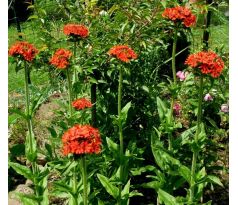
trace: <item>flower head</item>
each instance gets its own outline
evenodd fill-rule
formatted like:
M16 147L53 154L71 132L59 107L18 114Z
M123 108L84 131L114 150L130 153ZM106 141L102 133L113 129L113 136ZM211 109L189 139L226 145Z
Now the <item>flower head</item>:
M204 100L207 101L213 101L213 97L208 93L204 96Z
M64 34L70 36L85 38L88 37L89 33L89 31L87 27L83 25L73 24L66 24L63 29Z
M132 59L136 59L137 58L137 54L132 49L126 45L116 45L118 46L114 46L109 50L108 54L111 55L124 62L128 62Z
M51 64L55 66L59 69L65 69L69 64L69 59L72 55L71 51L64 49L60 48L62 49L58 49L53 56L50 61Z
M181 112L181 108L182 108L180 104L176 102L175 102L173 106L173 110L176 116L179 116Z
M100 153L101 149L101 139L100 134L98 129L94 128L89 125L81 125L77 124L72 127L66 131L62 137L63 147L63 153L64 155L73 154L77 155L86 154L91 154L96 153L96 154Z
M222 104L221 107L221 112L228 113L229 112L229 108L228 104Z
M18 41L20 42L16 42L14 45L13 44L9 50L9 55L12 56L19 56L19 55L25 60L29 62L33 60L38 52L39 52L33 45L27 42L23 41Z
M183 71L178 71L176 74L176 76L181 80L179 81L184 81L186 78L186 73Z
M175 6L177 7L170 8L166 8L162 14L163 17L171 20L175 22L182 22L186 27L190 27L194 25L196 21L196 16L192 14L191 10L188 8L180 6Z
M92 103L88 100L85 98L82 98L78 99L72 102L72 105L75 109L80 110L87 108L91 108L92 107Z
M212 51L202 51L197 53L189 55L185 62L185 64L186 64L193 68L199 69L202 74L208 74L212 76L214 78L219 77L224 67L224 63L222 59L215 53Z

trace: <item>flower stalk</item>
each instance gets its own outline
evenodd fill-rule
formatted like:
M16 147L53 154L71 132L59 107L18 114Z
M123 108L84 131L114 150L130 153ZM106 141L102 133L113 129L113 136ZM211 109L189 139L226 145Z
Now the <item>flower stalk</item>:
M76 65L76 45L77 43L75 39L74 44L73 51L74 65L75 65ZM75 66L74 66L74 68L73 73L74 71L73 78L73 83L76 83L78 80L77 71Z
M177 37L177 29L175 29L174 32L174 36L172 48L172 66L173 82L173 89L175 88L177 84L176 73L176 59L175 57L176 53ZM170 126L173 120L173 113L174 97L174 93L172 93L171 98L170 116L169 120L169 124ZM172 149L172 142L173 140L172 131L169 131L168 138L168 150L171 151Z
M195 145L196 144L198 143L199 135L201 131L201 127L202 109L203 91L203 77L201 74L199 84L199 94L198 107L197 124L197 128L194 138ZM194 199L195 181L195 175L196 171L197 159L199 153L197 149L196 149L194 150L193 151L192 163L191 170L190 188L190 191L189 202L192 203Z
M26 109L25 113L27 117L27 124L29 135L29 140L30 154L33 155L34 151L33 145L34 137L33 132L32 117L30 113L30 98L29 89L28 74L29 72L28 67L26 61L24 61L24 65L25 83L25 95ZM32 160L32 168L33 176L35 176L37 171L37 165L35 160L35 158L33 162ZM38 190L36 185L35 178L34 178L33 182L35 186L35 192L36 196L39 196Z
M82 169L83 185L83 204L86 205L87 205L88 198L87 193L87 171L86 160L86 156L84 156L86 155L82 156Z
M69 68L67 68L66 71L68 86L68 90L69 90L68 94L69 100L69 107L70 115L71 117L73 113L72 102L72 91L71 80L70 75Z
M174 36L172 48L172 67L173 79L175 86L177 81L176 76L176 68L175 63L176 65L175 60L176 60L175 57L176 53L177 37L177 29L175 29L174 32Z
M122 66L119 66L119 77L118 94L118 121L119 133L120 149L120 180L122 184L123 178L123 172L124 168L123 163L123 154L124 156L123 149L123 134L122 129L121 112L121 108L122 92L122 74L123 76L122 70ZM122 185L120 185L119 188L119 193L121 196L122 187ZM121 204L121 197L120 195L119 198L119 205Z

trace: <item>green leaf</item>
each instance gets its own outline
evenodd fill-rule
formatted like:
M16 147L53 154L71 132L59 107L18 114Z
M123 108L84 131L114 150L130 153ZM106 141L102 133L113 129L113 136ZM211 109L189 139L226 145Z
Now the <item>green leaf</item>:
M122 198L126 198L125 199L129 198L130 182L130 180L128 180L128 181L121 193Z
M156 98L157 102L157 108L161 122L163 120L167 109L165 103L158 97Z
M178 205L177 201L176 203L176 198L171 195L170 194L166 192L161 189L160 188L158 192L159 198L160 200L166 204L164 205Z
M36 202L41 202L42 200L42 196L37 196L33 194L29 194L19 193L15 193L19 196L18 197L22 199L22 198L30 200L32 200L33 203L33 201Z
M25 154L25 144L17 144L15 145L14 145L9 149L11 154L11 156L16 157L21 156Z
M61 175L63 175L67 176L70 171L79 164L78 163L77 161L75 161L67 163L67 165L65 169L61 172Z
M47 128L50 133L52 137L53 138L57 138L57 133L53 127L47 127Z
M108 178L100 174L97 174L97 176L103 186L110 195L115 199L117 199L119 195L119 189L110 182Z
M31 179L29 180L33 181L33 177L34 179L32 171L30 170L31 169L23 165L17 163L11 162L9 162L9 165L19 174L23 176L27 179Z
M26 137L25 150L26 156L29 161L32 162L36 161L37 155L37 149L36 140L32 131L32 136L29 135L29 132ZM32 146L29 145L32 144Z
M24 114L26 113L24 113L18 109L9 109L9 113L15 113L22 117L26 120L28 119L26 115Z
M70 194L72 196L74 196L74 191L73 193L72 187L71 187L65 183L63 182L54 182L54 184L53 184L55 189L62 192Z
M106 140L109 150L113 152L118 153L119 152L119 148L118 144L117 144L110 139L111 138L106 137Z
M36 205L40 204L38 202L38 200L34 199L33 196L35 195L28 196L25 194L20 193L16 193L17 198L19 198L21 202L25 205Z
M173 145L175 146L179 146L187 144L191 142L191 139L193 139L194 134L196 130L197 126L193 126L195 127L192 127L186 130L174 141Z
M190 183L191 176L191 172L189 168L183 165L180 165L178 169L179 172L182 177L189 183Z
M8 115L8 125L10 125L16 123L19 117L18 115L12 114L10 115Z
M129 102L122 108L121 113L121 121L123 125L126 121L127 119L128 112L131 106L131 102Z
M48 153L48 157L53 158L53 153L51 145L47 143L45 143L45 148Z
M152 182L145 183L144 182L141 186L145 188L149 188L153 189L157 192L158 192L161 186L161 183L158 181L150 181Z
M214 183L221 186L222 187L224 187L222 183L219 178L213 175L208 175L207 178L209 182Z
M38 19L38 16L36 15L32 15L26 20L37 19Z
M129 196L130 198L136 196L142 196L144 195L136 190L133 190L133 191L129 193Z

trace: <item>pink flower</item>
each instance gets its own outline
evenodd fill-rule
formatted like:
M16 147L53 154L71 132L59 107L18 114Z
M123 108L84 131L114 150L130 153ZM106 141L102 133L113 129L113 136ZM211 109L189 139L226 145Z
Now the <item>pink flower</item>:
M184 81L186 79L186 75L184 71L178 71L176 74L176 76L181 80L179 81Z
M204 100L207 101L213 101L213 97L208 93L204 96Z
M173 110L176 116L179 116L181 111L181 105L179 103L175 102L173 106Z
M222 104L221 107L221 112L228 113L229 112L229 108L228 104Z

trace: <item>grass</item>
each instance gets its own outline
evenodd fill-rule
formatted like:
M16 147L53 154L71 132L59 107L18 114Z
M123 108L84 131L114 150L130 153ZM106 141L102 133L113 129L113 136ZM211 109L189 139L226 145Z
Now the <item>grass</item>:
M229 52L229 30L228 23L216 26L211 26L210 31L209 45L212 50L221 49L223 46L223 50L227 53ZM15 71L15 64L9 62L8 77L9 86L8 87L10 94L24 88L24 74L23 69L17 73ZM38 48L42 46L42 42L36 34L40 32L38 28L31 22L26 22L21 24L22 33L23 39L35 44L34 45ZM38 86L45 85L49 81L47 73L39 71L35 71L31 73L31 78L34 85ZM203 30L200 28L193 28L192 31L194 38L194 49L197 50L201 49L202 42L201 42ZM9 31L8 40L9 46L13 44L18 39L18 35L17 30L14 24L9 27Z
M211 26L209 30L210 31L209 42L209 46L212 50L216 50L216 49L220 50L222 48L227 54L229 51L229 26L228 22L225 24L215 26ZM199 28L195 28L191 30L194 38L194 49L196 50L200 50L202 45L202 39L203 29Z
M13 92L17 92L24 89L24 71L20 70L17 74L15 70L16 64L14 63L9 62L8 71L8 90L9 94L12 94ZM36 46L40 46L40 42L36 37L34 30L31 26L31 25L30 21L29 23L24 23L22 27L22 33L23 39L35 44ZM33 84L37 86L39 86L43 85L48 82L48 74L44 72L40 71L32 72L31 73L31 79ZM15 26L16 25L11 25L8 30L8 42L9 46L11 45L18 40L19 40L17 30Z

